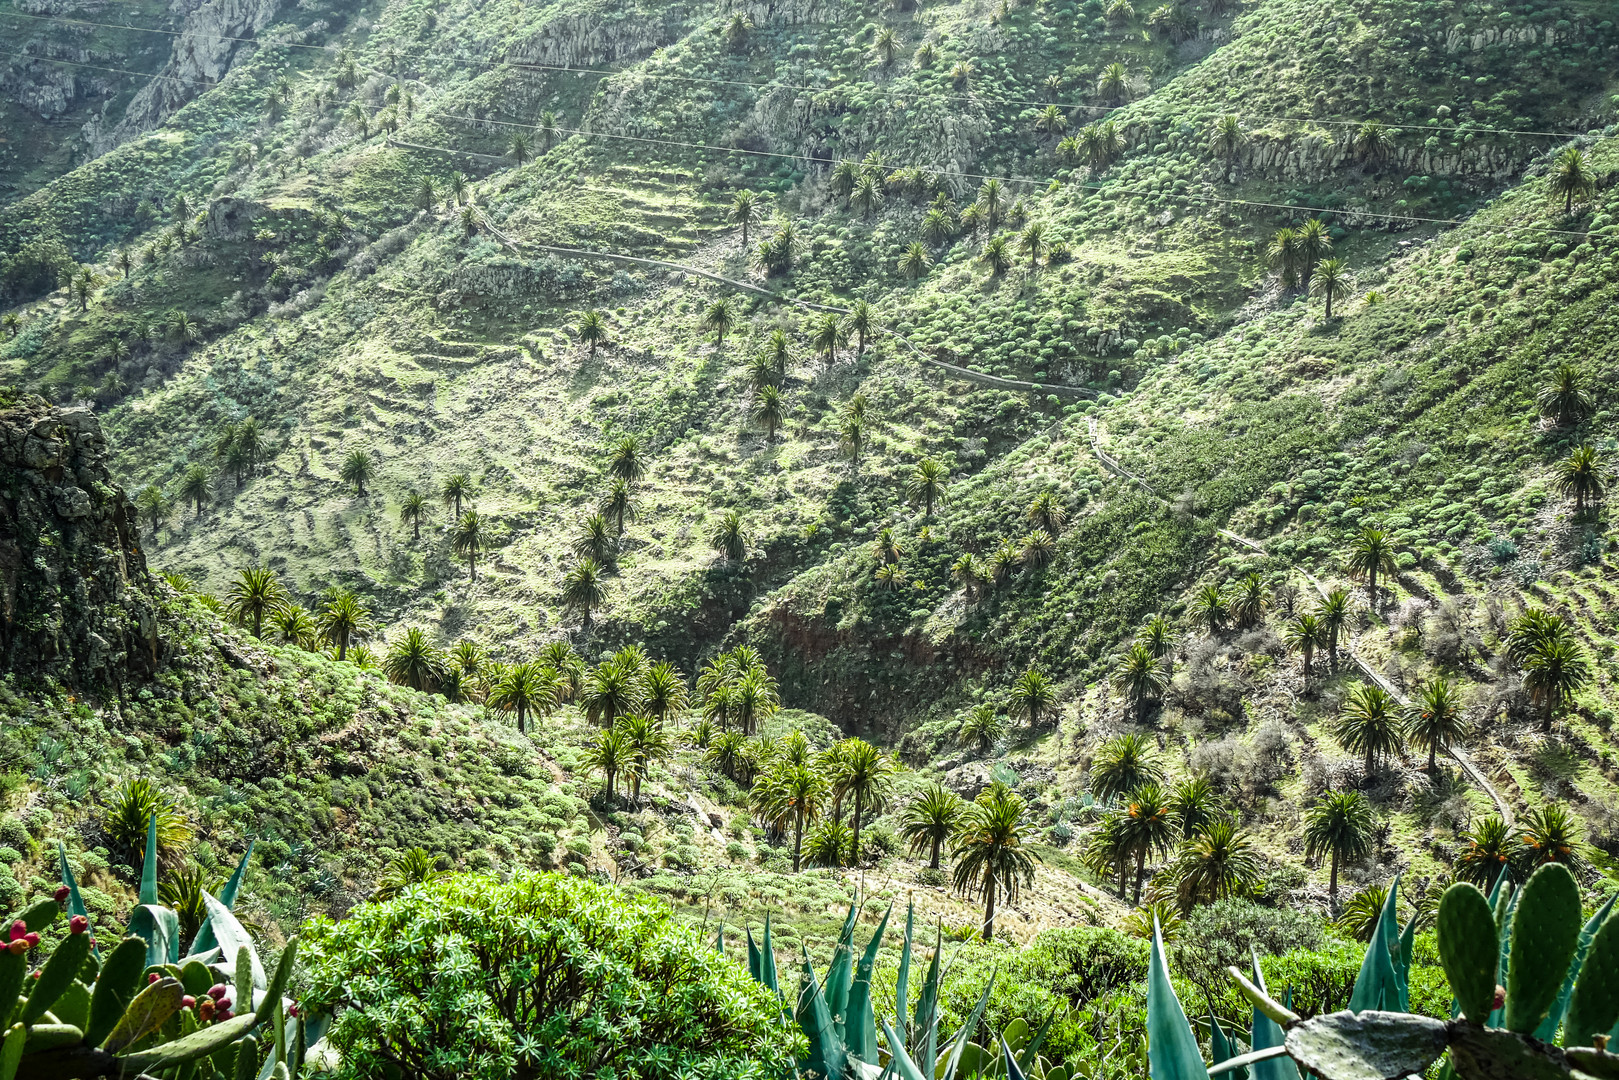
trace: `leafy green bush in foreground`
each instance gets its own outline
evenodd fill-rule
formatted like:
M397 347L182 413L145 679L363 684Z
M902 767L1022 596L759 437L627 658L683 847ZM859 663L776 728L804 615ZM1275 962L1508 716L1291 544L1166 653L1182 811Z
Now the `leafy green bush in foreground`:
M338 1078L425 1077L461 1080L590 1076L775 1077L790 1071L794 1044L777 1001L736 962L719 954L661 904L565 875L521 875L508 882L462 874L408 889L396 901L358 906L341 922L315 918L304 936L306 1008L338 1012L328 1039L342 1055Z

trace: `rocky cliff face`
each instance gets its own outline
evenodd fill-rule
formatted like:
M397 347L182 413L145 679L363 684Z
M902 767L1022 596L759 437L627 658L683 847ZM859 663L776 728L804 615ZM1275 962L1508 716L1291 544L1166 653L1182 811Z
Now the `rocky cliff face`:
M95 416L88 409L51 407L34 397L0 406L0 675L15 675L24 682L48 677L84 694L119 692L130 679L151 675L160 659L156 598L139 541L134 507L110 475L106 442Z

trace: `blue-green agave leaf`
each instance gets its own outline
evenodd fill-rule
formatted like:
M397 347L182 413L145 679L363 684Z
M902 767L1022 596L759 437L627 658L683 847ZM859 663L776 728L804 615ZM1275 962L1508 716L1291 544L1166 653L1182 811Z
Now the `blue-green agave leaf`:
M1381 1010L1397 1006L1399 997L1393 960L1393 952L1398 926L1394 914L1400 880L1397 875L1390 888L1351 994L1348 1010L1357 1013L1369 1010Z
M1278 1023L1255 1008L1251 1027L1250 1050L1255 1051L1284 1045L1286 1034ZM1297 1068L1290 1058L1284 1056L1257 1062L1252 1067L1252 1080L1300 1080ZM1264 980L1257 953L1252 953L1253 983L1261 990L1269 993Z
M869 941L857 966L849 994L845 1019L845 1040L853 1056L870 1064L876 1064L878 1057L874 1008L871 996L871 982L878 952L892 909L891 904Z
M142 905L158 905L157 878L158 859L157 854L157 815L155 811L150 817L146 846L143 857L141 882L138 902Z
M1207 1073L1195 1036L1172 986L1164 955L1160 928L1155 917L1147 989L1147 1025L1149 1072L1151 1080L1205 1080Z

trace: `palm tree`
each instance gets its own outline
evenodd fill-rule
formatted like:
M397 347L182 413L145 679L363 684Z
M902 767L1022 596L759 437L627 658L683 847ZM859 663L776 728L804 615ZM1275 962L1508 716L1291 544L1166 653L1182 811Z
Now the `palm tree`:
M447 188L454 205L459 206L466 202L470 194L470 183L468 178L462 173L458 171L453 173L448 183Z
M1460 697L1455 684L1438 675L1417 688L1414 701L1406 713L1406 732L1412 742L1428 751L1427 770L1431 776L1437 769L1436 754L1441 749L1447 749L1454 742L1459 740L1465 731L1465 717Z
M1212 902L1249 893L1261 882L1262 859L1247 833L1229 819L1218 819L1204 824L1188 835L1182 844L1176 861L1175 870L1183 905L1189 906L1204 901Z
M876 36L873 46L874 55L883 68L887 68L893 65L900 47L899 39L893 28L885 27Z
M639 711L642 700L639 674L633 667L610 658L591 670L577 698L589 721L611 728L619 717Z
M851 307L844 325L847 332L856 334L857 350L857 358L863 357L869 338L876 332L877 318L875 309L866 300L857 300Z
M157 486L149 484L141 490L135 501L137 511L146 522L155 537L162 524L167 520L173 509L172 503Z
M956 225L951 214L943 208L933 207L925 213L921 226L921 238L925 243L936 246L942 244L955 234Z
M1285 227L1277 232L1267 248L1267 261L1271 268L1279 273L1283 288L1288 290L1297 289L1303 260L1300 250L1298 235L1294 229Z
M369 611L354 593L345 589L336 589L329 594L317 615L317 624L324 639L338 650L337 660L342 661L347 659L349 649L353 638L365 635L372 627Z
M598 502L598 511L613 521L618 536L623 537L625 530L625 522L636 520L636 510L632 497L629 483L621 478L614 478L607 491Z
M417 209L430 212L437 203L438 193L431 177L423 177L413 201Z
M945 845L951 840L960 824L965 807L961 799L937 781L907 806L900 833L908 841L912 855L918 855L924 850L930 851L929 870L938 870Z
M668 757L673 749L669 736L655 719L644 715L635 714L621 717L615 726L624 734L628 756L628 771L631 782L631 800L638 803L642 782L647 776L653 764Z
M1168 620L1161 614L1157 614L1144 625L1137 638L1163 666L1166 681L1173 673L1172 661L1176 640L1174 631Z
M858 469L860 453L865 443L865 421L863 417L851 414L845 416L841 423L839 431L842 449L850 459L854 468Z
M343 483L354 485L357 497L365 497L365 483L373 477L373 467L370 455L365 450L355 449L346 456L340 470L340 478Z
M204 506L211 498L211 490L209 484L210 475L206 467L197 464L189 467L182 479L179 492L182 499L194 505L196 517L200 517Z
M776 432L783 424L785 417L785 399L777 387L768 385L761 388L756 395L752 414L754 422L765 429L767 443L773 442Z
M1018 542L1019 552L1019 560L1023 565L1032 569L1038 569L1049 564L1055 555L1056 548L1054 538L1043 529L1035 528L1028 533Z
M558 677L549 673L543 665L533 661L524 661L504 669L490 690L486 704L501 712L515 714L519 734L526 733L526 720L529 715L541 716L555 705L558 699Z
M1056 492L1050 489L1045 489L1031 503L1026 513L1027 520L1054 537L1059 534L1067 519L1067 512Z
M1098 798L1106 800L1116 798L1149 783L1162 782L1163 769L1152 757L1153 742L1144 735L1131 733L1115 737L1102 745L1093 760L1091 771L1091 789Z
M1251 629L1262 621L1267 602L1263 581L1257 573L1251 572L1234 584L1229 596L1228 609L1237 629Z
M420 493L413 491L405 496L401 503L400 518L402 524L410 524L413 529L413 540L420 541L420 525L427 512L427 501Z
M879 180L871 175L861 175L857 181L850 199L850 205L864 215L869 215L880 209L886 198L884 190Z
M1589 443L1576 447L1558 467L1556 478L1557 486L1562 495L1574 498L1576 516L1582 515L1589 506L1598 502L1605 496L1609 479L1609 474L1604 457Z
M896 768L893 759L861 738L845 739L832 780L832 793L840 802L848 797L853 799L851 862L858 866L860 837L865 810L879 810L886 797Z
M1365 772L1368 777L1373 774L1377 758L1397 752L1401 749L1404 734L1399 715L1400 708L1397 700L1376 683L1361 683L1351 688L1345 699L1338 718L1331 724L1331 734L1347 752L1364 754Z
M284 645L293 646L309 651L313 651L318 635L317 625L306 610L294 603L288 603L270 618L270 625L278 640Z
M737 509L730 509L711 528L709 534L710 546L722 555L725 561L740 564L745 560L748 538L741 514Z
M527 135L521 131L512 135L508 145L508 154L513 160L516 167L520 168L528 162L532 156L531 144Z
M749 227L760 220L762 213L760 201L757 195L750 190L743 189L736 192L728 212L728 221L741 227L741 248L746 251L749 245Z
M829 786L819 770L806 763L784 762L765 790L776 812L793 821L793 872L797 873L801 867L804 831L806 826L818 817L830 794Z
M617 440L612 447L608 468L610 475L631 483L638 481L645 475L645 463L639 439L633 435L626 435Z
M663 723L683 713L688 708L688 694L684 677L670 662L661 662L648 669L643 680L642 707L646 714Z
M1183 837L1190 837L1199 829L1216 820L1222 810L1222 802L1207 774L1199 774L1176 784L1169 803L1176 826Z
M1237 116L1227 114L1216 120L1211 130L1210 143L1216 154L1228 163L1234 161L1238 152L1247 139L1240 120Z
M1506 648L1508 659L1521 667L1535 651L1552 642L1574 640L1571 629L1567 623L1559 616L1538 608L1531 608L1522 613L1512 624L1506 638Z
M1018 247L1020 252L1029 256L1030 262L1030 270L1034 271L1038 266L1038 260L1047 249L1044 226L1038 222L1032 222L1019 234Z
M605 570L612 571L617 550L616 536L605 515L598 513L586 518L582 532L571 543L571 551L580 558L593 560Z
M451 534L452 546L455 553L468 559L470 576L471 581L476 582L476 559L485 549L480 513L475 509L470 509L461 515Z
M1112 103L1116 104L1122 101L1128 89L1128 75L1123 63L1115 62L1105 68L1098 80L1097 91L1100 96Z
M1336 916L1339 868L1342 861L1363 858L1370 851L1374 828L1371 806L1359 791L1325 791L1306 813L1304 838L1306 859L1314 859L1324 855L1330 856L1329 900L1332 912Z
M1366 526L1353 542L1346 564L1347 573L1353 578L1366 580L1372 608L1374 612L1378 609L1377 579L1380 574L1392 576L1397 572L1394 551L1396 540L1392 534L1378 528Z
M1340 637L1348 621L1351 607L1351 596L1347 590L1340 587L1331 590L1326 594L1318 610L1326 636L1330 668L1336 671L1338 648Z
M1553 862L1565 864L1578 871L1584 864L1576 817L1564 806L1554 803L1528 810L1519 825L1518 849L1515 853L1515 861L1520 864L1525 878L1540 865Z
M1523 662L1523 684L1532 702L1541 708L1541 731L1550 731L1556 713L1570 702L1573 698L1591 679L1591 665L1585 652L1578 643L1567 637L1539 641L1532 647Z
M1536 402L1541 416L1553 418L1556 425L1562 427L1576 424L1592 412L1594 405L1587 387L1587 380L1584 374L1572 365L1565 362L1558 365L1551 382L1537 393Z
M998 179L990 178L981 185L975 203L981 212L984 222L992 229L999 225L1005 210L1006 198L1003 186Z
M722 297L712 302L705 310L701 323L702 329L716 334L716 347L723 350L724 336L735 324L735 317L729 297Z
M241 569L226 598L226 612L239 626L250 626L254 637L261 639L265 617L273 615L289 602L289 597L271 569L258 567Z
M1210 583L1201 587L1195 596L1193 602L1194 611L1207 628L1210 635L1218 633L1228 614L1227 600L1224 592L1218 584Z
M1013 712L1022 714L1026 718L1031 729L1037 728L1041 716L1056 705L1056 693L1053 684L1043 672L1035 668L1029 668L1016 679L1009 692L1008 699Z
M992 277L999 277L1004 274L1011 264L1008 252L1008 245L1004 236L997 235L989 239L984 245L979 258L990 270Z
M1134 886L1132 904L1139 904L1147 859L1154 852L1166 852L1176 836L1168 795L1158 783L1147 783L1131 792L1126 806L1120 813L1114 825L1117 843L1134 857L1135 865Z
M1146 645L1138 642L1128 649L1115 672L1114 679L1117 685L1125 691L1136 713L1137 722L1145 723L1147 702L1158 699L1168 684L1168 679L1159 660Z
M1578 147L1569 147L1560 153L1555 160L1549 175L1549 187L1553 195L1564 197L1564 214L1570 214L1576 198L1584 199L1590 196L1595 189L1595 179L1582 149Z
M1045 135L1060 136L1067 126L1067 118L1058 106L1054 104L1049 104L1038 113L1034 121L1034 129L1037 133Z
M924 510L924 519L931 518L936 504L943 501L949 474L943 464L932 458L923 458L917 463L907 482L907 494L913 503L921 503Z
M618 774L629 765L630 750L626 736L621 730L614 728L599 732L594 742L587 748L584 763L589 769L602 771L604 778L604 791L607 802L611 804L615 797L615 784Z
M981 755L987 753L1005 732L1005 722L991 703L981 703L968 710L958 732L958 743L964 746L974 746Z
M441 502L448 508L453 507L453 516L457 521L461 518L463 511L463 501L470 498L472 494L472 482L467 474L455 474L444 481L440 490Z
M825 312L812 324L810 342L812 351L823 356L829 368L836 360L837 351L846 341L846 329L840 316L834 312Z
M434 646L420 627L408 627L403 636L392 643L382 666L383 672L390 682L425 692L432 691L442 676L444 661L441 651Z
M1326 629L1321 616L1313 612L1300 612L1284 626L1283 637L1288 647L1300 654L1302 679L1307 688L1311 677L1311 664L1315 649L1326 642Z
M898 269L907 281L914 283L927 274L933 263L932 257L924 244L920 241L913 241L899 260Z
M964 60L958 60L952 67L949 73L953 89L962 90L968 87L975 73L974 67L970 61Z
M952 846L954 889L963 893L981 892L986 906L981 934L987 943L993 939L997 889L1003 894L1007 902L1015 902L1021 886L1032 884L1039 855L1028 847L1036 835L1033 824L1026 820L1024 802L1005 785L995 784L984 792L965 814Z
M1488 891L1493 890L1497 877L1508 868L1513 852L1513 837L1504 820L1498 815L1490 815L1481 819L1469 830L1461 835L1467 846L1456 858L1457 875L1461 880L1471 882Z
M1315 267L1310 286L1311 295L1324 300L1324 319L1331 321L1333 302L1347 299L1353 293L1353 283L1343 258L1332 257L1323 260Z
M564 577L561 598L565 607L580 614L582 629L588 633L591 623L592 612L604 603L606 597L602 571L598 563L591 559L587 558L579 561Z
M1369 120L1362 123L1356 131L1352 139L1352 147L1357 158L1361 162L1377 166L1383 163L1392 153L1394 144L1393 133L1379 120Z
M1312 218L1296 231L1296 235L1300 260L1300 284L1307 292L1311 287L1311 279L1317 268L1317 264L1331 252L1333 240L1324 223L1318 218Z
M590 360L594 359L598 346L607 343L608 336L605 319L599 311L591 310L581 316L577 329L580 342L588 346Z

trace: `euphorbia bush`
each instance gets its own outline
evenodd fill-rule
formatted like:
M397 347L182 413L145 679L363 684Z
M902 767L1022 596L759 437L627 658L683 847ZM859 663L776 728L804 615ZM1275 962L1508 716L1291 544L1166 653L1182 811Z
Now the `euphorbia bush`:
M451 1080L570 1077L776 1077L791 1071L794 1035L782 1020L782 1005L734 958L721 956L662 903L565 875L536 873L504 882L481 875L458 875L410 889L393 901L357 906L340 924L318 917L306 927L306 1008L331 1007L337 1014L329 1039L342 1053L340 1077L424 1077Z

